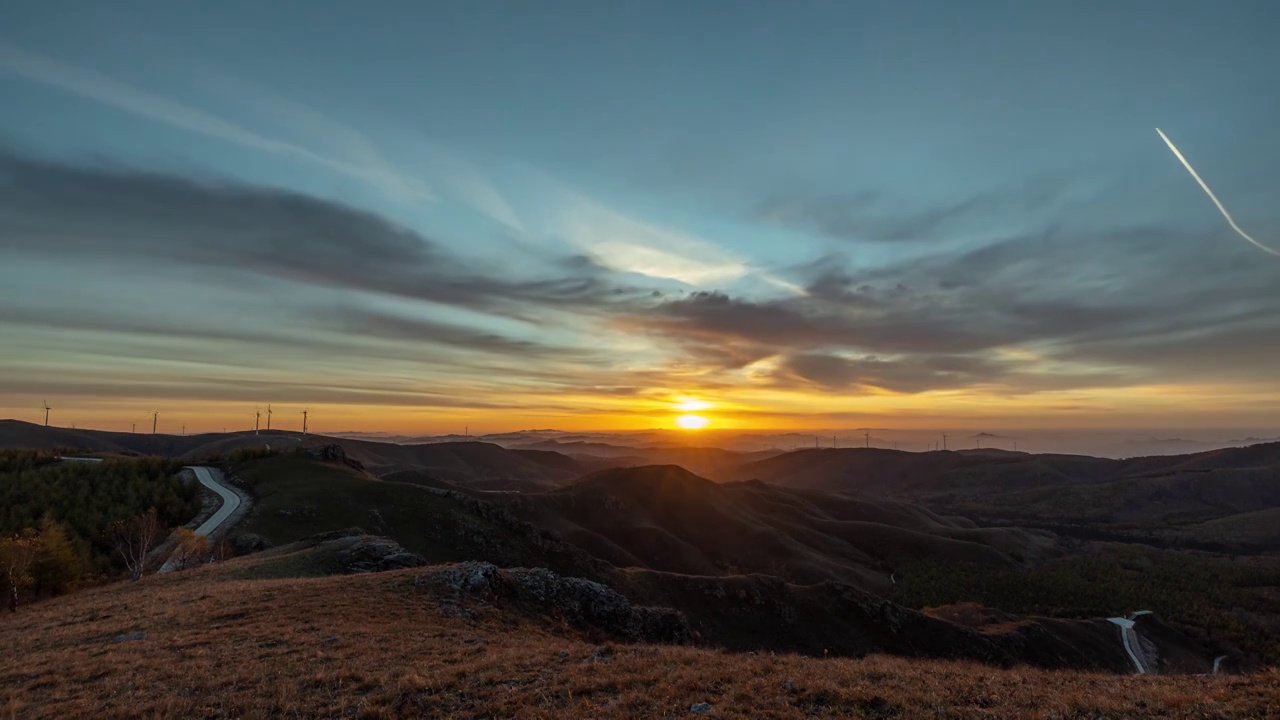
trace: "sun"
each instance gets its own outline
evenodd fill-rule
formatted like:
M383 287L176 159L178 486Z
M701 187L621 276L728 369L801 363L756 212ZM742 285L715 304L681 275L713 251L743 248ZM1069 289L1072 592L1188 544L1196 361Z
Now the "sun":
M676 417L676 422L679 427L686 430L696 430L704 428L710 423L709 419L703 416L694 414L687 414Z

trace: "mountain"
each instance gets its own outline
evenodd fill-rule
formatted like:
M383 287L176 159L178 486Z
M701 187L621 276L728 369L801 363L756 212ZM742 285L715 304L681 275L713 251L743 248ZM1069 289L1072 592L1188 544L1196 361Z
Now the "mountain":
M1060 531L1072 526L1083 533L1114 532L1167 541L1216 542L1235 516L1253 528L1264 527L1253 514L1280 507L1280 442L1176 456L1155 456L1118 460L1066 455L1037 455L985 450L915 453L870 449L829 449L796 451L739 466L720 478L728 480L758 479L778 486L855 491L917 503L939 512L990 521L1039 524ZM1255 529L1232 540L1245 547L1271 536Z
M471 485L484 489L540 489L565 483L599 466L580 463L567 456L550 452L512 451L491 443L473 442L445 442L410 445L280 431L212 433L183 436L163 434L127 433L47 427L11 420L2 420L0 424L0 448L64 449L70 452L101 454L157 455L192 461L224 456L238 450L273 448L277 450L334 445L341 447L346 455L376 475L397 474L398 480L430 485L437 484Z
M557 485L570 481L585 472L586 468L568 456L550 452L526 452L509 450L498 445L480 442L451 442L405 445L338 438L308 438L308 444L332 443L341 447L348 457L363 464L365 468L378 475L395 474L400 481L441 482L487 489L524 490Z
M14 420L0 420L0 449L9 448L45 449L98 454L151 455L193 460L225 454L242 449L260 449L274 443L277 449L297 447L304 441L300 433L276 430L257 433L251 431L184 435L133 433L50 427Z
M716 484L675 465L602 470L556 491L491 498L518 517L554 532L612 565L694 575L772 574L801 584L835 580L862 588L887 589L895 564L919 555L1015 568L1055 554L1052 535L1009 528L981 529L961 518L947 518L905 503L851 494L782 488L758 482Z

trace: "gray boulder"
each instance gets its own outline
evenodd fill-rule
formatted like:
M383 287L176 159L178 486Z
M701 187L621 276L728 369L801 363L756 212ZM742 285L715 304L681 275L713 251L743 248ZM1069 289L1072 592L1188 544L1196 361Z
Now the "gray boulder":
M426 579L449 593L477 597L487 602L504 598L551 613L574 625L601 629L613 635L630 640L672 642L691 642L692 633L683 614L669 608L634 606L625 596L599 583L579 578L563 577L545 568L525 569L500 569L490 563L467 562L432 571Z

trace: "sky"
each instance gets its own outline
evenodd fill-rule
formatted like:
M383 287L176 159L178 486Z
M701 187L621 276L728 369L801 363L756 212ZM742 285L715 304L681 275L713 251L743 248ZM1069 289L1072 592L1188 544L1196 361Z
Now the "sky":
M1280 244L1280 98L1275 91L1280 13L1271 2L658 2L105 2L13 1L0 7L0 416L40 421L47 401L55 424L125 430L159 412L168 430L244 429L271 403L277 428L299 426L304 408L318 429L414 432L675 428L681 414L699 413L713 429L854 428L1279 428L1280 261L1237 236L1154 130L1162 127L1252 238Z

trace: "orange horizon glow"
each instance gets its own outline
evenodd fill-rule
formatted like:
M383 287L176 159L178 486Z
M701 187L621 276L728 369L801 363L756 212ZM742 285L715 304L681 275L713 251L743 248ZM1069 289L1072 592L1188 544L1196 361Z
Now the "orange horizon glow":
M686 414L676 417L676 423L682 430L700 430L707 427L710 423L710 420L704 416L693 414Z
M400 434L480 434L544 428L568 431L618 432L683 428L676 419L690 414L710 419L705 431L799 431L840 428L881 427L914 430L964 426L1098 429L1272 426L1280 392L1246 385L1158 385L1011 395L980 389L905 394L864 392L849 395L776 390L746 382L731 391L721 387L696 394L656 389L625 395L597 395L588 391L553 396L515 392L479 399L510 404L505 407L432 407L395 403L393 397L365 404L287 402L268 397L256 402L79 396L20 396L0 399L0 416L41 424L45 399L53 408L50 425L129 432L133 425L149 430L152 411L159 410L159 432L178 434L184 424L189 433L252 430L254 405L274 404L273 429L301 430L301 410L309 408L311 432L376 432Z

